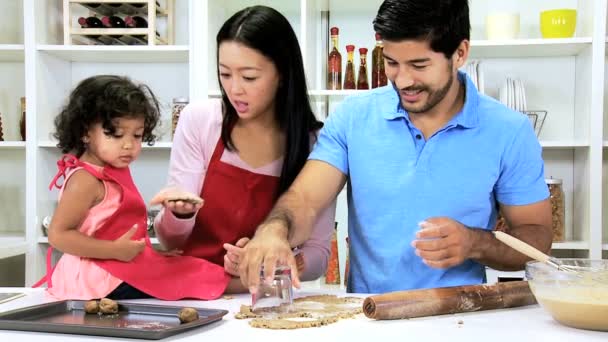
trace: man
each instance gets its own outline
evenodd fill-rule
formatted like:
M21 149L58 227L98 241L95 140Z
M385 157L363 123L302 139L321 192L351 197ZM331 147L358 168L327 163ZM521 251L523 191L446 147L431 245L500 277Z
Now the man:
M491 233L499 207L510 228L510 234L544 251L551 247L551 215L540 145L526 116L511 110L490 98L479 94L466 75L457 70L465 64L470 48L469 8L466 0L385 0L374 19L374 30L383 37L386 74L392 85L346 99L327 120L309 160L289 190L281 198L244 250L240 268L241 278L253 291L259 282L260 267L272 271L277 263L285 263L296 269L291 249L307 239L317 216L337 195L348 179L348 198L350 257L349 292L378 293L409 289L478 284L485 280L484 265L501 270L521 270L528 258L502 244Z

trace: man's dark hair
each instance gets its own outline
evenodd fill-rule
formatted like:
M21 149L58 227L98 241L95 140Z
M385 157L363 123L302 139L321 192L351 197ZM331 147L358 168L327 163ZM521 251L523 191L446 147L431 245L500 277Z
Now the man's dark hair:
M468 0L385 0L381 5L373 22L374 30L386 41L421 40L429 41L431 49L436 52L440 52L450 59L463 40L470 40L470 25Z

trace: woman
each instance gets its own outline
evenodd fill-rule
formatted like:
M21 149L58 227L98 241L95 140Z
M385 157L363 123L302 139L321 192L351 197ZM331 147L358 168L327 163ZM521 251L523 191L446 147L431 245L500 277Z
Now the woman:
M238 262L242 249L253 235L258 225L267 215L278 197L287 189L303 166L316 139L316 134L323 124L314 117L308 98L303 62L296 35L286 18L274 9L263 6L253 6L239 11L224 23L217 36L218 56L218 75L222 98L189 105L182 111L174 138L170 165L168 187L152 199L152 204L163 203L164 207L155 220L155 228L160 241L166 249L181 249L185 255L197 256L224 266L227 273L238 278ZM335 207L334 202L316 222L312 238L299 247L298 264L300 279L311 280L320 277L325 271L329 254L329 243L333 232ZM236 278L226 291L247 291ZM169 199L190 198L199 193L205 204Z

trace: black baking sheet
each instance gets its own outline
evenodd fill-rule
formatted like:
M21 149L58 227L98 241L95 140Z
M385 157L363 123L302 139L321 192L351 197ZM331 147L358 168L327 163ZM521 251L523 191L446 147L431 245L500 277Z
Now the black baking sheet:
M119 303L119 313L115 315L86 314L83 308L85 301L68 300L33 306L15 310L0 314L0 329L9 330L44 332L103 336L157 340L180 333L221 320L228 310L194 308L199 312L199 320L181 325L177 315L178 311L183 307L127 303Z

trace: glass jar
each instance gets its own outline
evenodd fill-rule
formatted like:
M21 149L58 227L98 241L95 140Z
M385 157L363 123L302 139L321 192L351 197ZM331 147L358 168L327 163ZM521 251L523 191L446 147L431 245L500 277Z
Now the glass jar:
M181 97L179 98L174 98L172 102L172 136L174 136L176 128L181 112L183 109L189 102L188 98Z
M560 242L564 241L565 235L565 201L562 183L563 183L561 179L549 178L551 179L545 179L547 185L549 189L552 212L552 219L553 241L556 242Z
M270 283L266 281L263 272L263 267L260 276L260 282L256 292L252 294L252 312L257 313L271 312L274 313L285 313L290 311L293 298L293 294L291 276L291 269L287 266L278 266L275 270L275 274L274 278Z

